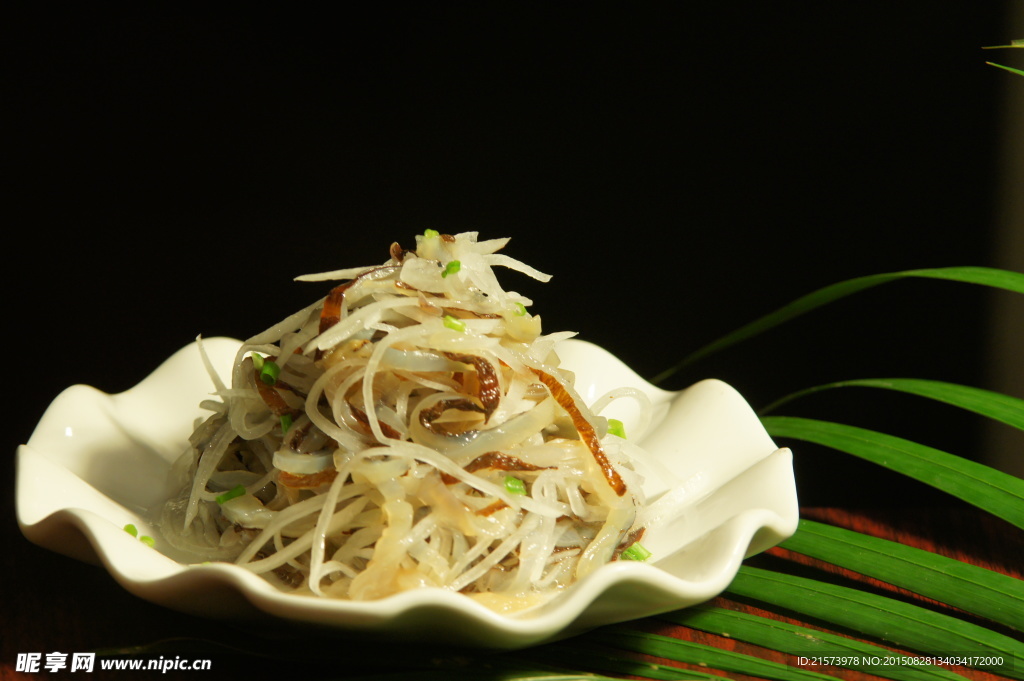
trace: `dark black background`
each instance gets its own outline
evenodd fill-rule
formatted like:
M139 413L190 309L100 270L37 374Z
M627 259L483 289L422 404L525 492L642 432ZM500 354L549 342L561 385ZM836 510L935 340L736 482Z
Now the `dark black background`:
M170 9L105 15L83 12L11 17L5 28L7 185L5 286L8 324L5 355L10 452L27 438L49 400L70 383L88 383L112 393L128 388L196 334L248 336L323 293L319 286L291 281L297 274L384 261L391 241L407 244L426 228L513 237L506 252L555 276L545 287L510 272L505 286L532 295L549 331L567 329L607 347L649 377L722 334L803 294L848 277L911 268L990 263L1000 93L1010 75L985 65L983 47L1019 37L1002 19L1004 2L650 3L422 3L326 13L248 8L236 15ZM978 384L984 380L985 292L952 283L907 281L860 294L706 361L667 383L673 389L709 375L728 380L757 406L801 387L838 379L902 375ZM960 454L978 453L976 422L919 402L864 391L797 403L788 412L882 428ZM927 493L843 456L797 447L801 500L814 505L923 503Z

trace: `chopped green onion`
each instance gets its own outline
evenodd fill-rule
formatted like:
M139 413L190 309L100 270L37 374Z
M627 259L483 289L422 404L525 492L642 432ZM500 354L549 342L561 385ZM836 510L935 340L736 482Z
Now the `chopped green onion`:
M626 440L626 434L624 425L620 420L609 418L608 421L608 433Z
M451 260L445 267L442 273L442 279L448 276L456 273L460 271L461 267L461 262L458 260Z
M262 370L264 363L264 357L254 352L251 356L254 368L258 372Z
M292 425L293 419L291 415L286 413L286 414L281 415L280 420L282 435L288 432Z
M219 504L222 504L230 500L245 494L246 492L245 486L240 484L232 489L217 496L215 501Z
M444 326L455 331L462 332L466 332L466 326L465 322L450 315L444 315L443 322Z
M640 561L644 561L651 557L651 552L638 543L634 543L622 552L621 559Z
M435 238L439 236L439 232L433 229L426 229L423 236L428 239Z
M505 488L509 493L517 495L526 495L527 491L524 481L512 475L508 475L505 477L504 484Z
M264 360L263 365L260 371L260 377L263 382L269 385L274 385L279 377L281 369L277 363L271 360Z
M520 302L514 302L515 310L515 316L526 316L527 310L524 304Z
M137 527L133 524L126 524L123 528L124 531L133 537L137 537L141 542L151 547L155 546L155 538L145 535L139 537Z

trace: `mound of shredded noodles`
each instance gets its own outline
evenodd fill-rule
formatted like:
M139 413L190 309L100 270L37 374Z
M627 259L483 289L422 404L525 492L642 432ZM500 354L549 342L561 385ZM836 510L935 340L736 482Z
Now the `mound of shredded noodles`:
M202 404L214 413L198 425L176 470L183 480L183 492L164 507L161 525L168 542L205 560L232 561L293 592L367 601L417 587L439 587L466 594L500 611L517 611L544 600L619 555L643 532L636 524L640 503L638 477L623 460L621 439L608 433L608 420L593 413L574 390L572 374L560 369L555 344L573 333L542 335L540 317L528 313L531 300L501 287L492 268L502 265L544 282L550 277L498 252L508 239L478 241L476 232L448 236L428 230L410 251L393 244L385 264L300 277L304 281L340 281L325 297L241 344L228 385L209 365L217 397Z

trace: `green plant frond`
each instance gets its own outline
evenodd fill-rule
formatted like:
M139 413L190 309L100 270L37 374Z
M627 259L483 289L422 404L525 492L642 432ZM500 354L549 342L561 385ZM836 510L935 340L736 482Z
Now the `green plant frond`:
M1000 672L1018 679L1024 678L1024 643L977 625L916 605L852 588L743 565L727 590L727 594L753 599L833 625L860 633L869 638L890 643L899 648L925 655L950 656L955 654L999 658L1003 660Z
M1024 400L997 392L947 382L923 379L897 378L885 378L883 379L858 379L833 382L804 389L783 397L760 410L759 414L767 414L796 399L827 390L846 387L866 387L893 390L912 394L949 404L1001 422L1019 429L1024 429Z
M802 519L795 535L781 543L780 547L877 579L1014 629L1024 631L1024 581L922 549L809 520Z
M698 665L702 667L778 681L834 681L835 677L703 644L681 640L661 635L629 629L611 627L592 633L591 638L611 647L631 651L686 664Z
M986 62L986 64L1002 69L1015 74L1024 76L1024 70L1022 70L999 64L991 62Z
M587 643L587 636L517 653L524 662L539 661L554 668L573 668L601 674L626 675L630 678L650 679L660 681L721 681L722 677L714 674L679 668L639 659L635 656L629 656L606 645L596 645Z
M690 354L680 362L652 378L653 383L660 383L683 368L702 358L746 340L824 305L861 291L883 284L907 278L921 278L945 280L981 285L1024 294L1024 274L996 268L966 266L910 270L857 277L821 288L747 324Z
M1020 528L1024 528L1024 480L976 462L901 438L854 426L798 417L769 416L760 419L771 437L784 437L816 443L859 457L908 476L950 494L990 513Z
M867 661L874 657L885 658L908 658L909 656L851 638L770 619L756 615L712 606L699 606L663 615L662 619L695 629L724 636L794 656L841 657ZM918 664L892 664L883 666L867 664L852 664L847 667L897 681L950 681L963 680L962 676L932 664Z
M589 674L537 672L510 670L482 670L474 668L472 669L446 670L435 670L416 672L388 672L354 676L336 677L351 681L451 681L455 679L462 681L618 681L615 678Z
M1011 41L1009 44L1003 45L987 46L981 48L983 49L995 49L1018 48L1024 48L1024 39L1016 39Z

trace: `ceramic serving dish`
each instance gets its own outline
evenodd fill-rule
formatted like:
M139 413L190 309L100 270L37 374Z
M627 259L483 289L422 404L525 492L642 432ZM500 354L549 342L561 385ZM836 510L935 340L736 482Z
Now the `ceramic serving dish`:
M178 351L133 389L110 395L88 386L74 385L56 397L17 456L17 518L25 537L39 545L81 560L102 564L122 587L142 598L181 612L238 621L345 631L349 634L511 649L533 645L597 627L686 607L711 599L729 585L744 558L769 548L795 532L798 510L790 451L776 447L743 397L725 383L708 379L676 393L653 387L607 351L583 341L569 339L558 346L563 366L575 372L577 390L588 403L615 386L631 386L645 391L654 405L654 418L637 441L653 459L642 467L647 497L673 500L651 523L642 543L654 554L648 562L618 561L604 566L544 606L521 615L502 615L456 593L440 589L417 589L372 602L329 600L283 593L246 569L230 564L188 564L177 561L151 520L171 493L167 474L172 461L182 452L195 420L203 415L198 405L214 389L195 343ZM634 399L617 399L602 414L623 420L628 434L643 429L640 408ZM203 342L216 368L226 375L239 341L217 337ZM151 546L123 530L129 523L156 542Z

